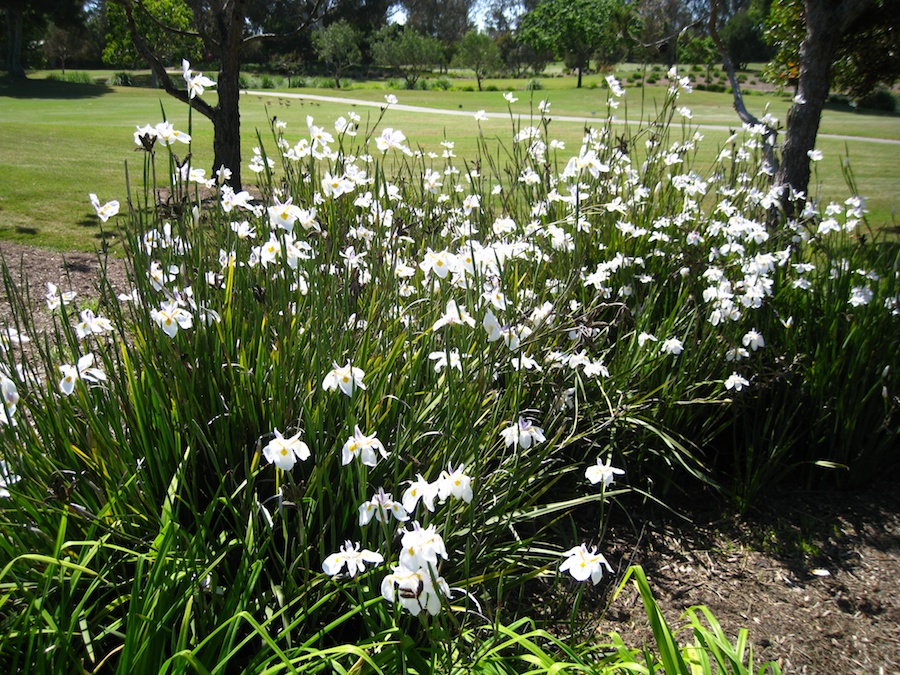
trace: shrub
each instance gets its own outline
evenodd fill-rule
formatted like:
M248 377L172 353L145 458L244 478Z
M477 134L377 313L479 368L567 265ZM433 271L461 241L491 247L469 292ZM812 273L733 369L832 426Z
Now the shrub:
M306 86L311 88L326 89L336 89L336 83L334 78L325 76L317 76L313 77L306 78Z
M540 79L535 78L531 78L525 85L524 89L527 91L537 91L545 89Z
M57 74L53 72L47 76L47 79L64 82L79 84L94 84L94 80L88 73L81 71L67 71L69 72Z
M865 109L882 112L895 113L897 110L897 99L891 92L885 89L880 89L858 100L857 104L860 109Z
M131 74L123 71L118 71L109 80L109 85L116 86L129 87L134 86L133 80Z
M446 91L450 90L452 88L453 84L451 80L447 78L436 78L428 81L429 87L430 88L435 90Z

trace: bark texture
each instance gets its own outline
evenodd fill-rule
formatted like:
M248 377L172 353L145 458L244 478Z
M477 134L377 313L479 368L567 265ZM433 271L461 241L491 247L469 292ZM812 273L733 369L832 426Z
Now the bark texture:
M17 79L25 79L25 72L22 63L22 53L24 22L24 12L23 8L15 5L7 9L7 66L10 77Z
M788 217L793 216L796 204L805 200L810 176L810 160L807 152L814 150L822 112L829 93L832 63L841 39L855 19L875 5L875 0L804 0L804 13L806 34L800 49L798 86L795 101L788 112L780 166L776 176L776 183L785 187L782 202ZM797 201L790 198L802 194L802 198Z
M220 46L219 60L220 66L217 83L218 103L213 121L215 126L214 149L214 170L223 165L232 171L232 185L236 190L241 188L241 155L239 102L240 92L240 84L239 80L245 13L244 3L239 0L232 4L228 3L222 13L221 20L216 22L217 33L216 41Z

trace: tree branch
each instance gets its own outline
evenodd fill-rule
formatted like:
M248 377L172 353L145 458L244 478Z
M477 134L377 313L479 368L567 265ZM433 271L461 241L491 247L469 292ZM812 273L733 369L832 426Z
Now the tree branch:
M148 63L162 84L165 91L178 100L190 105L196 110L211 120L215 119L216 109L199 97L190 98L186 88L178 88L166 70L165 66L140 33L137 28L134 16L134 5L130 2L121 3L125 11L129 32L137 50Z
M695 20L676 31L655 41L647 43L637 42L638 46L646 49L655 48L657 49L667 44L674 38L680 38L684 32L699 25L703 21L702 17Z
M742 122L752 126L761 126L765 128L765 139L764 148L767 160L773 168L777 170L777 158L774 153L777 134L777 130L759 119L747 110L736 74L734 66L727 48L722 41L717 28L719 5L719 0L711 0L709 20L707 25L708 31L722 59L733 94L733 106Z
M732 88L734 101L734 107L741 121L751 125L759 125L763 123L748 111L744 102L736 75L734 66L727 48L722 41L718 33L717 27L719 4L719 0L710 0L710 14L708 22L708 31L714 43L722 58L729 82Z
M203 38L200 34L196 32L179 29L165 23L160 20L145 7L143 0L136 0L136 5L152 22L165 31L180 36L194 38Z
M304 31L317 21L326 16L327 11L320 16L318 16L324 0L317 0L309 14L309 18L298 26L297 28L287 33L280 34L270 33L261 33L248 36L243 39L243 44L248 44L259 41L274 39L285 39L295 36Z

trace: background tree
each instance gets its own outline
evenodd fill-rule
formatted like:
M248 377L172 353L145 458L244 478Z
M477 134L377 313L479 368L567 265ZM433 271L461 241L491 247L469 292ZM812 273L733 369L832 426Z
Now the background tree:
M684 44L685 32L688 27L696 24L699 18L706 15L708 8L705 0L637 0L632 7L639 25L637 44L641 47L629 57L637 61L662 62L670 66L683 59L677 50Z
M172 65L180 64L183 57L194 63L200 62L203 52L203 42L192 30L194 19L192 10L185 4L185 0L142 0L143 11L134 15L137 30L157 57L164 63ZM107 25L106 42L102 55L103 62L114 67L133 69L145 67L147 62L143 55L138 51L132 38L124 5L114 0L107 5L106 20ZM159 75L152 69L153 87L159 86ZM163 16L166 23L160 22Z
M360 62L362 54L359 45L361 36L358 30L345 21L341 20L314 32L312 36L313 45L319 57L327 66L335 77L336 87L340 89L340 79L343 72L352 65Z
M49 62L58 65L64 75L68 61L82 57L88 50L88 33L84 26L68 28L61 27L52 22L45 32L42 49Z
M360 36L361 62L367 64L372 62L371 45L374 34L388 24L396 6L393 0L338 0L329 8L328 20L334 22L343 20L357 30Z
M618 0L545 0L523 18L520 30L520 39L538 51L551 51L558 57L563 59L567 66L577 71L578 76L577 87L581 88L583 71L588 67L592 58L597 55L603 60L613 62L620 55L620 51L627 43L627 36L622 34L622 28L629 23L622 18L629 16L630 8Z
M50 22L61 28L71 28L83 24L83 0L0 0L0 19L4 24L6 40L6 66L10 76L17 79L25 78L25 69L22 57L29 39L39 40Z
M553 59L553 51L537 51L531 45L524 43L515 33L507 32L497 36L496 41L504 71L511 77L519 78L530 72L537 77Z
M415 29L425 35L439 40L445 47L458 43L471 26L470 16L475 4L475 0L400 0L399 4L406 15L406 25Z
M520 18L525 13L520 0L491 0L486 3L484 16L488 34L495 38L501 35L511 33L517 28Z
M233 173L230 182L235 189L241 185L241 156L239 103L240 89L240 68L245 50L254 43L304 31L320 17L326 6L325 0L302 0L273 3L262 0L184 0L193 13L193 31L184 31L168 25L164 16L157 16L149 11L143 0L117 0L125 12L128 29L135 47L151 68L168 94L186 103L211 120L214 128L214 168L227 167ZM215 106L200 97L189 97L183 80L173 81L166 69L166 61L143 32L138 22L141 15L173 35L197 37L202 41L204 51L218 64L217 101ZM274 19L278 25L292 27L290 33L279 34L262 31L263 19Z
M478 90L482 92L482 84L484 79L499 69L500 63L500 51L495 41L488 35L477 30L472 30L465 34L459 44L454 59L454 63L457 67L466 68L473 70L477 81Z
M697 34L688 38L684 44L679 50L679 59L682 63L704 65L711 66L720 60L719 53L713 41L708 35L702 34Z
M859 100L881 85L891 87L900 75L900 1L888 0L875 2L853 22L838 44L833 59L831 73L831 85L833 89L844 91ZM804 3L800 0L774 0L765 18L765 39L777 50L766 69L766 78L784 86L796 86L799 75L800 47L806 33Z
M488 35L493 38L499 50L502 69L508 75L516 78L521 77L530 72L536 75L543 71L553 58L553 53L546 51L539 52L521 40L517 31L522 19L527 13L534 10L538 4L538 0L489 0L486 7L485 20Z
M396 69L403 75L407 89L413 89L420 76L442 61L444 52L441 43L436 39L421 33L413 28L393 25L386 27L377 33L372 48L373 59L376 63Z
M103 64L102 53L106 46L106 38L108 26L108 0L88 0L84 6L84 22L88 45L83 58L94 67L99 67Z
M751 61L768 61L773 55L773 51L764 38L764 30L765 10L759 2L750 8L738 11L726 22L720 32L723 42L727 47L732 60L738 70L746 70Z

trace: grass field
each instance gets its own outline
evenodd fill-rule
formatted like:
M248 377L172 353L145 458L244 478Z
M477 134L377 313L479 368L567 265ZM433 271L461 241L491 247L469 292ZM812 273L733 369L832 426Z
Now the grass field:
M161 121L163 107L174 126L187 131L188 120L185 108L157 90L59 82L34 78L23 85L0 84L0 239L67 249L92 250L103 237L86 195L96 192L101 200L126 199L125 166L137 166L132 134L136 126ZM862 138L900 140L900 117L827 110L823 118L819 146L826 158L817 165L812 192L824 200L845 197L846 189L841 171L842 158L848 155L861 193L867 198L871 222L877 226L894 225L900 169L896 144L876 142ZM537 117L537 101L550 100L552 115L590 120L604 115L607 92L597 85L600 76L590 76L582 89L575 89L573 78L554 77L542 79L543 91L522 91L527 81L490 81L499 91L394 91L402 104L471 113L481 110L497 113L512 111L513 123L524 127ZM287 138L298 139L306 133L306 117L312 114L317 124L330 127L335 119L353 109L373 122L379 113L378 108L277 98L277 91L266 91L267 96L247 95L242 103L243 156L246 163L261 131L267 140L270 116L288 122ZM479 128L473 117L428 114L391 109L380 124L404 130L413 147L440 153L442 140L456 141L456 157L473 157ZM683 99L708 142L701 146L711 164L716 147L724 141L737 122L729 95L697 91ZM661 84L629 89L628 106L620 108L621 119L636 120L652 118L666 90ZM387 91L379 84L357 85L345 90L295 89L292 93L348 97L363 101L382 102ZM790 101L785 95L773 94L747 96L748 108L761 117L767 110L783 121ZM551 137L566 141L566 153L577 153L585 122L554 120L550 128ZM212 126L204 117L193 116L194 157L211 158ZM511 119L484 121L480 127L487 138L507 134ZM500 93L515 89L520 100L510 106ZM90 72L101 81L103 72ZM829 139L828 134L852 137Z

